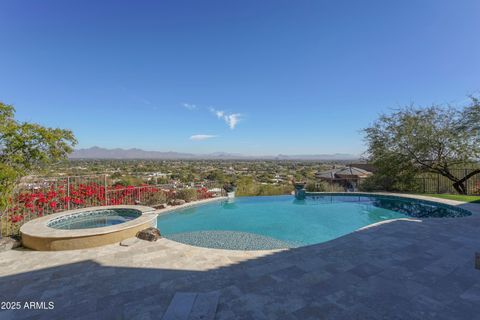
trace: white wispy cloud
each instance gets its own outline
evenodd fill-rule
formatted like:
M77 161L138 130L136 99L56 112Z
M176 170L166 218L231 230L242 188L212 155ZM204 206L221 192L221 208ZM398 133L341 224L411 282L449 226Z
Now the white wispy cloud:
M216 135L198 134L197 135L193 135L188 139L195 141L202 141L218 137Z
M217 118L223 120L232 130L236 127L242 116L240 113L235 113L229 114L222 110L217 110L212 107L209 108L210 112L211 112L217 116Z
M224 119L225 121L232 130L236 127L237 124L240 120L241 114L237 113L236 114L232 114L224 116Z
M189 110L193 110L197 109L197 105L193 104L186 103L182 103L182 106L187 109Z

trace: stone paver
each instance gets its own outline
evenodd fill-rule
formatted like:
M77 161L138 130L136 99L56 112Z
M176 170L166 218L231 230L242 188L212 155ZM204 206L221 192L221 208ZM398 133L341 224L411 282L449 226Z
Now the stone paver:
M187 293L179 292L181 293L176 293L161 320L188 320L189 315L191 311L197 296L197 293Z
M211 292L209 293L202 293L198 294L196 298L193 306L188 318L190 320L211 320L215 319L220 293L218 292Z
M32 301L54 302L54 310L0 310L0 319L159 319L163 317L176 293L189 292L204 294L215 292L219 298L215 319L470 319L480 319L480 270L475 269L475 252L480 250L480 205L464 205L478 213L470 217L453 219L434 219L393 221L361 230L326 243L293 249L272 251L236 251L209 249L189 246L164 239L153 242L140 241L125 247L118 244L92 249L56 252L35 252L27 250L13 250L0 253L0 301L18 301L22 303Z

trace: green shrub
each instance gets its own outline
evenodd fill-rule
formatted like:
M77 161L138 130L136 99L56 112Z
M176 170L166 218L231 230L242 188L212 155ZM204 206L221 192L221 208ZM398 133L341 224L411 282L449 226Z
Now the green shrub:
M305 188L307 192L344 192L345 188L341 185L337 183L329 183L325 181L320 181L316 182L308 182Z
M415 176L411 174L385 175L386 174L375 173L362 181L359 186L360 191L372 192L377 191L400 192L419 192L421 189Z
M293 189L291 185L259 185L258 189L255 195L258 196L262 196L281 195L289 194L293 191L291 190Z
M157 191L159 192L149 193L148 193L142 201L141 200L142 205L151 206L167 203L167 198L166 194L162 191Z
M123 176L119 181L115 182L114 186L115 185L119 185L127 187L128 186L138 186L142 184L143 182L142 180L136 177L130 176Z
M179 199L185 200L187 202L193 201L197 200L197 191L194 189L181 189L183 190L178 190L176 194L176 198Z
M324 192L329 191L329 189L327 183L323 181L319 181L321 182L308 182L305 188L307 192Z

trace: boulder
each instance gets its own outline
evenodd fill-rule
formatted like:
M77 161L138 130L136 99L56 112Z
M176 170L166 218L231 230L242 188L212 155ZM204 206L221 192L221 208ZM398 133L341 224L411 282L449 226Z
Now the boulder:
M153 206L154 209L164 209L168 207L169 206L165 203L161 204Z
M161 238L160 232L157 228L153 227L149 227L149 228L139 231L136 235L136 237L143 240L150 241L150 242L158 240L160 238Z
M173 206L175 206L182 205L186 203L186 201L182 199L173 199L171 200L170 200L169 204Z
M4 238L0 238L0 251L4 251L13 249L21 246L21 242L20 239L11 237L6 237Z

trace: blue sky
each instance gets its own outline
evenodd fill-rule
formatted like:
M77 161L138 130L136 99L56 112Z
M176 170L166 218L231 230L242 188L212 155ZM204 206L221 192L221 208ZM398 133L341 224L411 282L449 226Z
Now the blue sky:
M465 104L467 94L478 94L480 86L480 0L446 1L435 0L387 1L248 1L117 1L30 1L2 0L0 6L0 101L15 105L19 119L73 129L79 141L79 147L99 146L202 153L222 151L255 155L274 154L361 153L364 149L360 130L370 124L381 112L412 103L421 105L457 103Z

